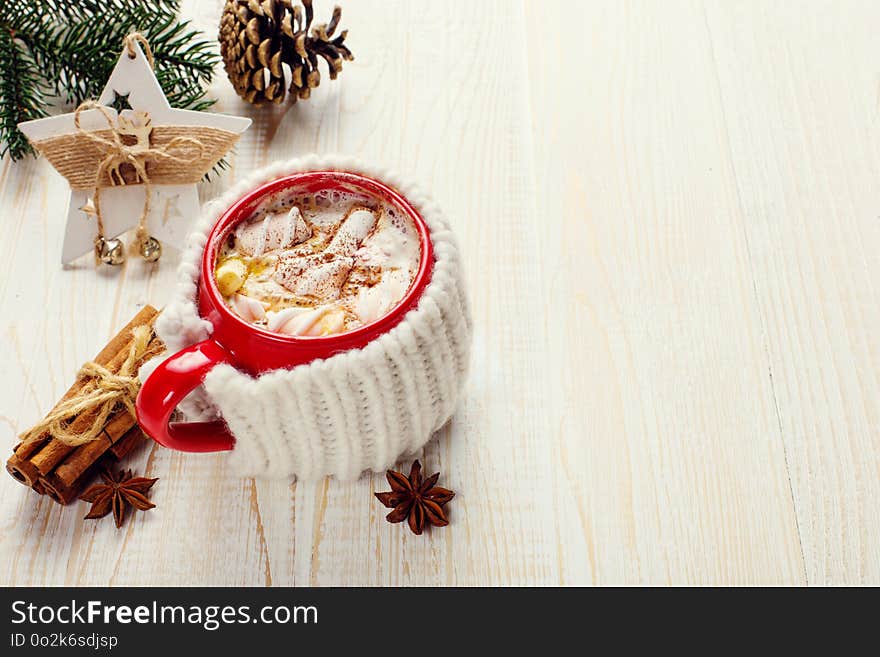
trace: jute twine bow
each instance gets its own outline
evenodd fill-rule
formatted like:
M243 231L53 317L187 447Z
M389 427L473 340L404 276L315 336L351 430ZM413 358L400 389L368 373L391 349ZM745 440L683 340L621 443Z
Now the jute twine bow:
M25 444L42 439L47 433L53 438L69 446L78 446L98 439L109 418L121 403L134 418L135 414L134 402L140 386L137 376L137 364L159 354L164 348L160 340L155 339L151 326L138 326L132 330L133 340L126 358L116 373L92 361L85 363L78 372L78 379L90 379L80 393L62 402L40 422L21 435L21 442ZM88 412L95 412L94 419L83 431L71 431L71 425L75 419Z
M106 148L106 155L99 165L96 177L97 182L93 202L98 231L96 246L104 237L104 227L100 204L101 182L109 170L111 185L117 184L111 169L116 171L120 184L126 184L118 170L121 164L130 164L136 172L136 182L144 184L144 203L136 231L135 241L132 245L132 252L139 252L148 237L146 223L151 204L151 186L146 166L148 161L166 160L183 165L193 164L203 157L205 146L200 140L190 137L175 137L162 147L151 147L147 136L147 144L138 143L131 145L125 144L118 126L107 108L94 101L85 101L76 108L74 115L74 124L79 134ZM80 114L89 109L98 109L107 122L111 135L109 140L95 132L84 130L80 123ZM125 36L124 43L130 57L135 58L134 42L144 45L145 55L152 68L155 60L146 38L139 33L135 32ZM193 148L192 154L187 157L181 149ZM149 115L143 112L148 120Z

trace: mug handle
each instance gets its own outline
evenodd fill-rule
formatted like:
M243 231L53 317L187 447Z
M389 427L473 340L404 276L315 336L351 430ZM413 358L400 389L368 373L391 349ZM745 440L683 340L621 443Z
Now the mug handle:
M232 356L211 338L175 353L159 365L142 384L136 400L137 420L144 432L164 447L186 452L213 452L233 449L234 440L225 422L220 420L206 422L168 423L177 405L193 390L201 384L209 371L218 364L232 362Z

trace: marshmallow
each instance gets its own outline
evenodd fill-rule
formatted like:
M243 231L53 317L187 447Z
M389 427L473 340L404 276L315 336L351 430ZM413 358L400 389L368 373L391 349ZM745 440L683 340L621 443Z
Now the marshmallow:
M333 259L328 262L321 262L324 258L320 255L286 259L279 262L275 275L276 281L299 297L313 298L319 301L331 301L339 298L341 288L347 277L354 263L353 258L347 257Z
M332 306L326 305L312 309L301 307L290 307L277 312L267 312L267 328L272 331L289 335L318 336L328 335L341 332L344 328L345 314L341 309Z
M244 320L251 323L260 321L266 318L266 304L256 299L240 294L235 294L230 303L233 310Z
M290 335L320 336L345 332L383 317L397 305L410 287L420 256L419 238L408 219L385 207L374 211L360 204L346 202L349 209L340 221L339 203L306 207L307 220L296 205L286 215L279 212L240 225L235 232L235 243L228 246L232 260L247 263L246 271L238 272L244 281L230 280L227 297L228 305L247 321L263 324L268 330ZM299 304L276 312L266 311L289 303Z
M410 279L407 273L400 270L393 270L384 273L381 282L371 287L362 287L358 292L352 304L352 309L362 323L366 324L374 321L386 315L405 295L410 285Z
M269 251L293 246L307 240L311 235L311 229L305 221L298 207L294 207L285 214L269 214L261 222L249 222L242 224L236 229L235 233L239 248L243 254L258 257Z
M276 312L270 311L266 313L267 325L268 330L292 335L296 335L301 327L306 325L311 320L301 320L294 322L297 317L302 318L307 314L314 314L317 309L312 309L305 307L289 307ZM318 317L313 320L317 321Z
M326 251L342 257L352 256L376 224L376 215L370 210L359 208L350 212L337 231L335 235L327 247Z
M247 276L247 266L240 258L229 258L219 264L215 271L215 277L217 284L219 290L223 296L230 296L239 290L243 284Z

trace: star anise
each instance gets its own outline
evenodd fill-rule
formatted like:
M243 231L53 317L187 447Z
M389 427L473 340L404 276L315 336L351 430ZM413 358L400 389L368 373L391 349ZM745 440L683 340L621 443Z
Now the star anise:
M124 521L127 505L140 510L147 510L155 507L145 495L158 479L154 478L132 477L132 470L123 470L115 475L105 469L101 474L104 483L92 485L79 499L92 503L92 507L84 519L97 519L107 515L112 511L118 529Z
M423 481L421 475L421 464L417 459L412 465L409 477L399 472L388 470L385 475L393 490L382 493L375 493L376 498L386 507L394 509L385 517L388 522L397 523L407 520L411 531L419 536L427 524L442 528L449 524L444 507L455 495L452 491L435 485L440 477L438 472Z

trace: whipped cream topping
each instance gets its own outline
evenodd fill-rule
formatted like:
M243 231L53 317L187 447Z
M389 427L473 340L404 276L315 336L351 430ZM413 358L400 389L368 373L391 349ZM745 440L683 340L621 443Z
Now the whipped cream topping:
M342 333L379 319L393 309L407 293L417 273L421 253L417 231L412 221L397 208L360 195L334 191L307 197L295 197L260 210L232 231L218 257L215 269L219 288L228 306L243 320L282 334L315 336Z
M249 322L258 322L266 319L266 305L257 299L236 293L231 299L229 304L239 316Z
M260 222L240 225L235 232L239 247L243 254L260 257L264 252L281 248L286 248L302 242L311 237L311 229L306 223L298 207L294 207L285 214L269 214Z

